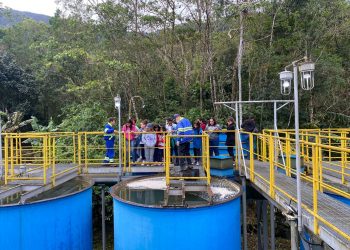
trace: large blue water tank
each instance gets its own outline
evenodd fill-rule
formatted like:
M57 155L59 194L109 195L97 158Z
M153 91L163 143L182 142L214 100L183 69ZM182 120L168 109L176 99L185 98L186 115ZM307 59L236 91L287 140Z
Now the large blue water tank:
M218 249L222 250L229 249L241 249L240 197L241 193L239 185L226 180L220 180L213 178L213 185L220 182L220 188L228 188L235 191L233 195L226 197L212 205L193 203L198 205L183 207L161 207L164 191L158 184L153 185L159 190L147 190L147 187L139 189L125 189L129 183L122 183L112 187L111 192L114 199L114 246L116 250L129 250L133 249L146 250L158 250L162 249L173 250ZM197 200L193 195L189 200Z
M32 199L29 204L19 205L12 204L0 206L0 249L5 250L61 250L66 249L79 250L77 249L86 250L92 249L92 184L79 178L63 184Z

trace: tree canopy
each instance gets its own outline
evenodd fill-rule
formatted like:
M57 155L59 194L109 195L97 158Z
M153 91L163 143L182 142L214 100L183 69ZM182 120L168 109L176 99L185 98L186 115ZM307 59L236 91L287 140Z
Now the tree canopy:
M65 130L83 130L98 129L105 117L115 114L113 98L118 92L121 96L123 118L127 118L130 105L134 105L141 119L162 120L175 113L181 113L192 119L202 117L216 116L219 120L233 114L221 106L214 106L212 102L238 100L238 92L241 85L243 100L289 99L293 97L281 96L278 73L291 62L307 55L316 63L315 88L310 92L300 91L300 111L301 127L350 127L350 49L350 3L346 0L272 0L239 0L235 1L219 0L108 0L98 1L60 0L62 10L58 10L48 24L26 20L0 31L0 110L21 111L27 119L34 114L43 123L48 123L51 118ZM272 105L244 106L244 114L254 116L260 128L272 127ZM293 109L291 105L279 114L279 127L292 127ZM130 101L136 94L144 99L145 109L140 100Z

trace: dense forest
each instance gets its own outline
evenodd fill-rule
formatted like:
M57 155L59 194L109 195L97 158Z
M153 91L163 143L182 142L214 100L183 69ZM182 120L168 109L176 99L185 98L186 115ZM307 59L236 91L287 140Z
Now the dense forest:
M280 91L279 72L292 61L308 55L316 64L315 77L315 88L311 91L300 91L300 111L301 127L350 127L350 2L346 0L233 0L89 0L58 0L61 7L51 19L48 24L27 19L15 25L0 30L0 110L5 119L11 119L11 114L24 114L16 118L18 123L35 116L43 127L36 124L38 129L56 129L72 131L89 130L100 130L107 117L115 114L113 97L119 92L122 99L122 112L124 120L129 116L129 107L133 113L137 112L139 117L157 121L161 121L175 113L181 113L191 119L214 116L220 120L232 114L227 108L213 105L214 101L230 101L239 99L239 89L241 84L242 100L292 99L292 96L281 96ZM266 104L244 106L244 115L254 116L260 128L272 127L272 105ZM279 127L293 127L293 107L289 106L279 113ZM141 96L144 101L144 108L140 98L130 99L134 96Z

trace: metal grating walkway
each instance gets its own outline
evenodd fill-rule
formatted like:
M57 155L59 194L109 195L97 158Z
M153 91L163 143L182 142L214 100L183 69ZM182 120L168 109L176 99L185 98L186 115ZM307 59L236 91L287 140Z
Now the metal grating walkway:
M318 192L318 214L346 234L350 235L350 207L343 203L323 193ZM264 192L269 196L270 188L269 184L270 176L269 163L255 160L254 163L254 169L255 177L254 184L260 188ZM296 199L297 195L296 183L296 179L286 176L286 175L275 170L275 186L285 192L292 197ZM320 231L325 230L330 234L330 239L322 238L327 244L336 246L329 241L337 239L340 244L338 249L342 249L341 245L345 247L344 249L350 249L350 241L339 235L326 225L320 222ZM303 181L302 186L302 203L312 210L313 208L313 191L311 185ZM297 208L297 204L276 188L276 196L275 200L281 207L288 208L290 205L296 212ZM313 232L313 217L307 210L303 209L303 224ZM249 172L249 160L246 160L247 171L247 175L250 179Z

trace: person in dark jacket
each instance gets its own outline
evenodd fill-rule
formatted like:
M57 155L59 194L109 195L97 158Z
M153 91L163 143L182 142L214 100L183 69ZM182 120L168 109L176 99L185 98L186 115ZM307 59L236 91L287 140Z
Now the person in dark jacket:
M230 156L232 157L233 161L235 161L234 151L235 141L235 122L233 118L231 117L229 117L227 121L226 143L224 144L227 146L227 150Z

